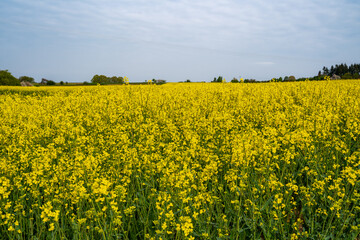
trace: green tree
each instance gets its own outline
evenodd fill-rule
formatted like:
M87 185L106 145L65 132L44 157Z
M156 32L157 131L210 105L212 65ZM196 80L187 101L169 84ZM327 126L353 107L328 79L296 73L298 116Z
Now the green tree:
M214 77L214 80L211 82L222 82L223 81L223 77L221 76L217 77L219 78Z
M20 82L24 81L32 83L36 82L34 80L34 78L26 76L21 76L20 78L19 76L19 80Z
M3 85L16 86L20 85L20 81L16 78L7 70L0 70L0 85Z
M124 82L124 78L119 76L118 78L117 76L117 83L119 84L123 84Z
M231 83L239 83L239 80L238 79L234 77L231 81Z
M94 84L105 84L109 83L108 77L107 77L104 75L94 75L91 81Z
M289 81L296 81L296 80L295 76L289 76L288 82Z
M330 72L328 68L324 66L323 69L323 75L329 75Z
M360 74L360 64L351 64L349 67L346 63L343 63L339 64L335 64L335 66L331 65L330 70L326 67L324 65L323 70L323 74L329 76L333 76L334 74L339 76L343 79L346 79L350 77L349 73L350 74L352 75L352 78L357 78L358 74Z
M114 76L112 77L107 79L107 83L110 84L123 84L124 82L124 81L123 77L118 77Z
M345 73L341 78L342 79L352 79L353 77L353 75L352 74L348 72L349 73Z
M246 79L245 78L244 83L254 83L257 81L254 79Z
M56 85L56 83L54 81L50 80L48 80L46 84L49 85Z

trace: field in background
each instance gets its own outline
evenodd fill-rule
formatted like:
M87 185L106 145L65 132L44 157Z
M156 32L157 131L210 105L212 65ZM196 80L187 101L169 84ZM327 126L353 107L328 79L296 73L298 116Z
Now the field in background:
M134 86L42 87L33 88L0 87L0 226L1 238L18 239L299 239L358 239L360 230L360 81L326 81L320 82L269 83L259 84L215 84L205 83Z

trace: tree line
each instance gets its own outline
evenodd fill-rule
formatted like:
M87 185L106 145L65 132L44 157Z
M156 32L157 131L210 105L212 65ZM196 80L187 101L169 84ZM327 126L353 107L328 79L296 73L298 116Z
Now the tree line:
M34 78L27 76L22 76L18 78L14 77L8 70L0 70L0 85L15 86L20 86L22 81L23 82L27 82L32 84L36 84ZM114 76L112 77L108 77L104 75L94 75L92 79L91 78L91 83L86 82L82 83L85 85L90 84L102 84L100 85L109 84L121 84L125 83L126 78L125 80L123 77L118 77ZM56 85L56 82L55 82L51 80L44 79L42 79L46 81L40 83L40 84L47 85ZM64 85L64 81L60 81L59 85Z
M329 68L325 66L319 71L317 76L306 78L299 78L297 79L293 76L289 76L274 78L264 82L283 82L292 81L319 80L323 80L328 77L332 77L334 79L360 79L360 64L352 64L348 66L345 62L340 64L333 65ZM35 84L34 78L26 76L22 76L18 78L14 77L8 70L0 70L0 85L20 86L22 82L28 82L32 84ZM94 75L90 82L84 82L83 85L91 84L95 85L96 84L106 85L107 84L121 84L128 83L128 79L126 77L116 76L108 77L104 75ZM231 81L233 83L250 83L261 82L254 79L248 79L238 78L240 79L234 77ZM221 76L215 78L210 82L226 82L226 80ZM167 81L161 80L157 80L153 79L153 83L162 84ZM51 80L47 80L45 85L55 85L56 83ZM65 83L61 80L60 85L62 85ZM191 82L190 80L186 80L186 82Z
M16 86L20 86L22 81L25 81L30 83L34 83L34 78L26 76L22 76L18 78L14 77L8 70L0 70L0 85Z
M35 82L34 78L27 76L21 76L18 78L14 77L8 70L0 70L0 85L13 86L20 86L21 84L21 82L26 82L32 84L30 85L35 84ZM51 80L47 80L46 83L46 85L53 85L57 84L55 82ZM63 85L63 82L60 82L60 84L62 83Z
M108 84L124 84L124 78L122 77L112 76L114 77L108 77L104 75L94 75L92 79L91 78L91 83L94 84L99 84L103 85ZM85 83L86 85L86 82Z
M253 83L258 82L254 79L244 79L240 77L239 79L235 77L231 80L231 83ZM217 77L213 77L215 78L210 82L226 82L226 79L221 76Z
M244 82L244 83L267 82L282 82L305 81L313 81L324 80L328 78L335 79L360 79L360 64L352 64L348 66L346 63L339 64L333 65L329 68L324 66L322 70L319 71L317 76L296 78L292 75L283 77L276 77L266 81L257 81L254 79L245 79L239 78L241 79L234 78L230 81L233 83L239 83ZM211 82L226 82L222 76L215 77Z
M321 72L321 70L320 69L318 76L320 75L325 76L333 76L334 74L339 76L343 79L359 79L360 77L360 64L351 64L349 67L346 63L342 63L340 64L336 64L334 67L333 65L329 68L324 66Z

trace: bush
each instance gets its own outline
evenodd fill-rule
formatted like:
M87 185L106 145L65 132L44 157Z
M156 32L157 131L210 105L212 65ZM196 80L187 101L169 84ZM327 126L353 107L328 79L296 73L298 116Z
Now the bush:
M346 73L340 78L343 79L352 79L353 77L354 76L350 73Z

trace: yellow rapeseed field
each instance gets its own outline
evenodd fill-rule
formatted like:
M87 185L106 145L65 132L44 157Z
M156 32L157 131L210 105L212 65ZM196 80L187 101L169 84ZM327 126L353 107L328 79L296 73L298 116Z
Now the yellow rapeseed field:
M68 87L0 87L0 239L302 239L360 239L360 81L323 81L311 82L247 84L218 83Z

